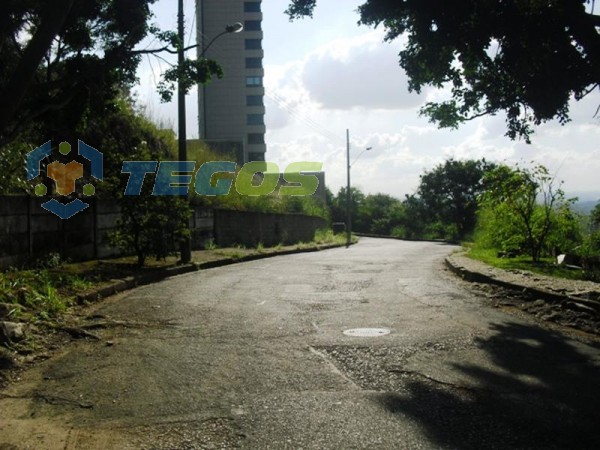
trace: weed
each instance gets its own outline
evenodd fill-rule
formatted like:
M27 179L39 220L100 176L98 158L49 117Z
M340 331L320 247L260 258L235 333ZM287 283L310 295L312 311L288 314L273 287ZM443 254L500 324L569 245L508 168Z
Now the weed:
M83 291L89 289L93 286L93 282L77 277L72 276L69 283L73 290L78 291Z
M332 229L320 229L315 232L314 243L319 244L344 244L346 241L346 235L341 233L337 234L333 233ZM357 238L353 235L353 242L357 242Z
M218 247L214 240L214 238L209 238L211 239L207 239L204 244L204 249L207 250L216 250Z
M90 282L75 276L62 274L46 269L39 270L25 270L21 271L11 270L0 273L0 303L18 304L32 310L42 317L48 317L55 316L64 311L71 303L71 293L88 288L91 284ZM15 307L13 315L19 315L20 309Z
M51 269L60 267L64 262L61 258L60 254L54 252L46 255L38 259L37 260L35 266L41 269Z
M520 255L513 258L503 258L497 256L497 251L493 249L487 249L476 246L469 246L467 256L473 259L481 261L494 267L506 270L525 270L540 274L559 278L563 278L577 280L590 280L594 281L594 273L570 269L556 265L553 258L541 258L538 262L533 262L530 256Z

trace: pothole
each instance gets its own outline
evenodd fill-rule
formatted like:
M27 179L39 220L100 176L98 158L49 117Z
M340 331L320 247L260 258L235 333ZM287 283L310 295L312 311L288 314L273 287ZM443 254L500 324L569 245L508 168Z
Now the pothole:
M344 335L355 337L376 337L385 335L390 334L391 330L387 328L357 328L353 329L343 330Z

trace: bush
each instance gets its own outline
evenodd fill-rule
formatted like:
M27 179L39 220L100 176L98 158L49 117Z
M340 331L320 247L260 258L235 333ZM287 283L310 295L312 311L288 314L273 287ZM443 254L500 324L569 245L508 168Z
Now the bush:
M529 168L499 166L487 172L484 179L486 189L481 198L480 207L483 212L479 217L479 229L477 234L487 245L506 251L519 250L530 255L535 263L544 255L551 254L554 247L567 247L577 240L577 223L570 209L573 200L566 199L561 187L555 187L555 180L544 166L539 165Z
M146 174L140 196L125 196L124 192L128 182L128 176L121 174L123 161L151 161L172 160L177 150L177 142L173 132L169 130L161 130L140 112L135 109L133 104L127 99L122 99L116 112L108 118L99 119L91 124L83 138L89 144L101 150L104 154L105 173L104 182L99 187L97 195L119 200L122 215L115 230L109 234L109 242L127 254L136 254L139 265L143 265L147 258L152 256L161 259L178 251L180 241L190 233L187 224L191 213L187 200L177 197L152 196L155 174Z
M178 246L184 239L189 237L189 229L187 225L191 214L191 210L186 199L175 197L159 197L146 195L138 197L123 197L121 203L122 218L117 222L117 228L109 234L109 242L127 254L135 254L138 259L138 265L143 266L147 257L152 256L157 259L163 259L170 255L178 252Z

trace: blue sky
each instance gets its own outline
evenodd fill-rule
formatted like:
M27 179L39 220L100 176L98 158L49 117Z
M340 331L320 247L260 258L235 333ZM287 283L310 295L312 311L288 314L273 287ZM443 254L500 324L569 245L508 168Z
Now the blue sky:
M457 130L439 130L417 114L419 107L426 101L445 98L444 90L426 90L420 95L408 94L405 74L397 63L397 55L403 44L401 40L391 43L382 43L383 30L357 26L359 0L338 1L320 0L313 18L291 23L284 14L287 2L280 0L263 0L267 142L267 159L278 164L282 169L290 162L302 160L323 162L328 186L335 192L345 183L345 129L350 129L353 159L367 146L374 149L364 153L352 167L353 184L368 193L384 192L400 198L415 191L421 173L450 157L458 159L479 158L509 163L543 163L560 179L565 181L564 189L585 199L597 199L600 195L600 120L592 118L600 102L598 91L572 106L572 122L563 127L554 122L538 127L532 145L506 139L503 116L487 117L473 121ZM140 85L137 91L141 103L145 104L151 117L173 126L177 119L176 104L161 105L154 86L166 64L145 59L139 71ZM176 1L172 0L159 0L154 7L156 22L166 29L176 29ZM188 137L197 137L196 92L188 95ZM188 34L193 24L194 0L185 0ZM193 33L187 38L193 43L196 37Z

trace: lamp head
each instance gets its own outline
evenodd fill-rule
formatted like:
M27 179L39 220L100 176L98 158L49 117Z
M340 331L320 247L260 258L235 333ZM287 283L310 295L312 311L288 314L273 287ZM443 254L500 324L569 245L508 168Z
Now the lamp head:
M372 149L372 147L368 147L364 150L367 151L368 151Z
M238 22L233 24L228 25L225 27L225 31L228 33L238 33L242 31L244 27L243 27L242 23Z

